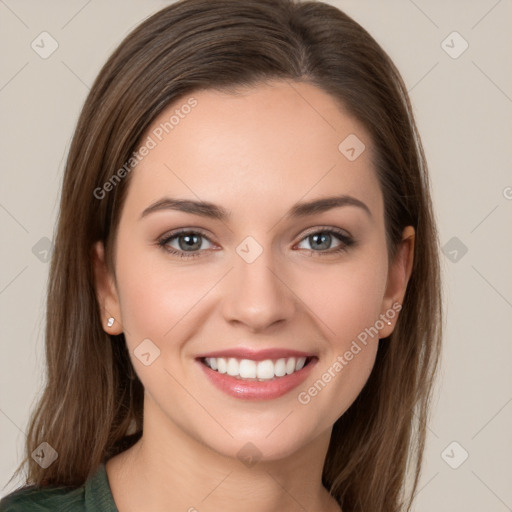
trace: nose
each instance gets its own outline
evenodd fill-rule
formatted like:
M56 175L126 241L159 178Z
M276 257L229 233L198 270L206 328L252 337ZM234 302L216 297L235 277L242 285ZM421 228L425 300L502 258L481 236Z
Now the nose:
M235 254L234 266L227 281L223 302L223 312L226 322L242 324L252 332L261 332L276 324L291 319L296 310L297 299L288 284L283 271L276 268L270 250L266 250L254 261L249 263L242 258Z

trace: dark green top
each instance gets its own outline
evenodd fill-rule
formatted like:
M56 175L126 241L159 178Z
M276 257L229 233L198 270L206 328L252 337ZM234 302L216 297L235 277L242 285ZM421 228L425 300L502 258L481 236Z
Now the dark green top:
M105 465L101 464L93 475L89 477L83 486L73 489L62 487L58 487L37 489L33 486L15 491L3 498L0 502L0 512L102 512L118 512L109 485Z

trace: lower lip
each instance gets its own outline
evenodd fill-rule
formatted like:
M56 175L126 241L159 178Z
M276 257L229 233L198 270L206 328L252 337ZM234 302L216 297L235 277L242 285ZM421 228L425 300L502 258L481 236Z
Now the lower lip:
M282 396L289 392L301 384L305 380L316 363L318 359L312 359L309 363L300 370L288 375L265 381L252 381L240 379L231 376L226 373L222 374L217 371L213 370L200 361L197 361L205 374L212 384L229 395L242 399L253 400L271 400Z

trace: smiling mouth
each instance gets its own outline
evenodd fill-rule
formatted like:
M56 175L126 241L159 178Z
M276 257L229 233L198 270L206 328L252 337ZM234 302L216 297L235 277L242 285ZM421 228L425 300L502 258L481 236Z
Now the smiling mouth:
M217 373L228 375L238 380L251 381L267 381L276 380L298 372L317 358L313 357L293 357L273 359L267 359L259 361L248 359L240 359L231 357L227 358L223 357L212 357L200 358L201 363Z

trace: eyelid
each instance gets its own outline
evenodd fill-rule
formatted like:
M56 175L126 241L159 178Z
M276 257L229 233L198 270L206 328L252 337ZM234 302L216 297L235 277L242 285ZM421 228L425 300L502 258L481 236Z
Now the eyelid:
M175 237L182 234L186 234L190 233L199 234L213 243L211 235L205 230L201 228L195 227L188 227L184 228L179 228L166 232L157 239L164 240Z
M301 239L298 241L301 241L308 236L320 232L327 231L336 233L348 239L354 240L352 236L347 230L335 227L336 226L324 226L320 225L306 230L302 235Z

